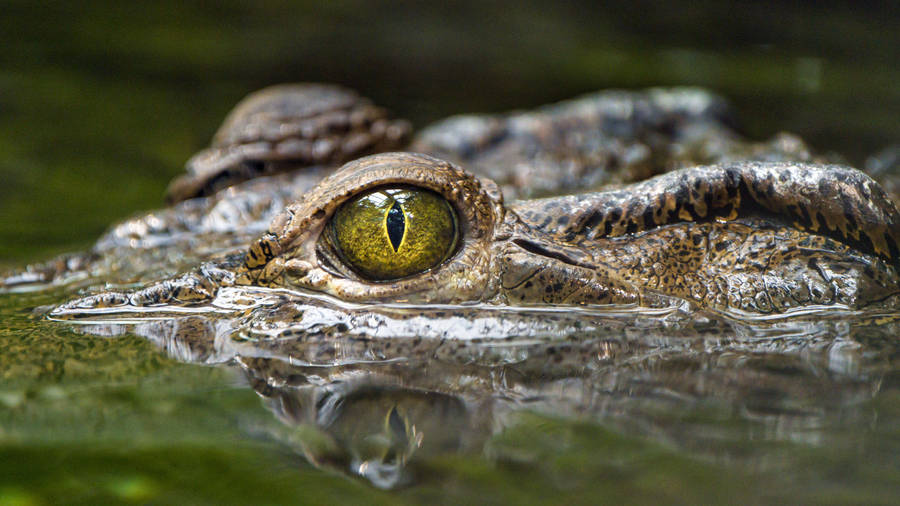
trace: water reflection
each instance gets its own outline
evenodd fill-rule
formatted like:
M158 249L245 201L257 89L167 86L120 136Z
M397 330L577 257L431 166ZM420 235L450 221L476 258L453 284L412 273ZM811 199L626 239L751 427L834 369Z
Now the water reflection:
M890 370L898 324L889 315L827 312L754 322L743 322L708 313L688 313L677 308L648 315L627 307L569 310L539 308L363 306L276 290L250 289L223 293L212 306L184 314L110 313L105 309L67 317L87 334L112 336L131 331L148 339L179 361L208 364L231 364L242 369L249 384L286 428L277 436L317 465L364 477L378 487L390 488L414 482L421 466L434 456L462 452L489 455L490 439L517 425L523 413L535 412L554 417L593 420L626 433L637 434L715 461L740 461L756 469L784 465L774 448L749 442L789 442L815 446L849 444L841 439L844 428L863 433L873 426L878 414L864 406L883 389L883 379Z

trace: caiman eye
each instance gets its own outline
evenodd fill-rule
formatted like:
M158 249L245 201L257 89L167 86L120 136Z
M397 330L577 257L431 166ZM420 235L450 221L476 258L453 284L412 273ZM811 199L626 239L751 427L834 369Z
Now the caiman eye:
M428 270L443 262L454 250L458 236L456 215L450 204L438 194L421 188L404 187L400 188L378 188L360 195L344 203L332 217L329 227L332 241L339 256L357 273L368 280L383 281L401 278Z

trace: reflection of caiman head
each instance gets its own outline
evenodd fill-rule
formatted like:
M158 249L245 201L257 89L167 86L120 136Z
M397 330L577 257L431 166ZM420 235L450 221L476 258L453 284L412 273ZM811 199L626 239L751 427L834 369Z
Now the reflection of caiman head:
M472 423L475 417L461 398L439 392L407 388L396 384L396 379L368 374L318 386L309 383L306 376L280 361L268 359L239 359L257 393L264 398L267 406L282 422L295 429L296 440L309 461L315 464L362 476L380 488L391 488L411 481L413 471L408 465L415 454L419 458L463 451L484 438Z
M238 363L251 384L285 426L287 445L298 446L315 464L363 476L382 488L402 484L416 473L418 463L447 452L480 451L486 441L516 425L521 413L527 411L566 417L585 416L682 447L711 450L703 420L678 418L701 404L723 416L737 416L747 423L731 425L729 435L717 424L716 438L768 437L821 443L823 418L837 412L864 425L866 413L859 405L879 391L885 369L883 360L867 352L895 338L898 323L871 324L828 313L748 324L714 318L679 317L678 312L571 312L470 307L467 320L438 307L342 306L314 298L304 302L273 301L225 315L182 316L137 324L132 331L151 340L179 360L197 363ZM109 335L126 330L107 323L82 328L92 333ZM494 336L488 340L470 337L481 333ZM541 322L541 332L534 332L534 322Z

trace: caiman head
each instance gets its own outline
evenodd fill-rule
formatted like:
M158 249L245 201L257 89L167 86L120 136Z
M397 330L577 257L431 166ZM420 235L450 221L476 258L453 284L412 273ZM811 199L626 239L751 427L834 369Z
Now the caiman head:
M274 220L268 232L252 245L237 273L237 284L300 288L328 293L343 300L444 303L481 302L516 304L589 304L630 303L651 306L691 303L699 307L766 313L813 305L861 306L891 299L898 291L900 214L881 188L858 170L835 166L745 162L681 170L612 191L517 202L505 206L497 185L439 159L411 153L385 153L352 161L324 180L304 200L292 204Z

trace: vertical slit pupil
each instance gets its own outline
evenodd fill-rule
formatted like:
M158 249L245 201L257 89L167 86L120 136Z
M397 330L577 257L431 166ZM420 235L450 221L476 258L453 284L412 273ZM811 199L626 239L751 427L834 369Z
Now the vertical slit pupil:
M403 238L405 228L405 220L403 211L399 203L395 201L389 211L386 220L386 226L389 239L394 250L396 253Z

